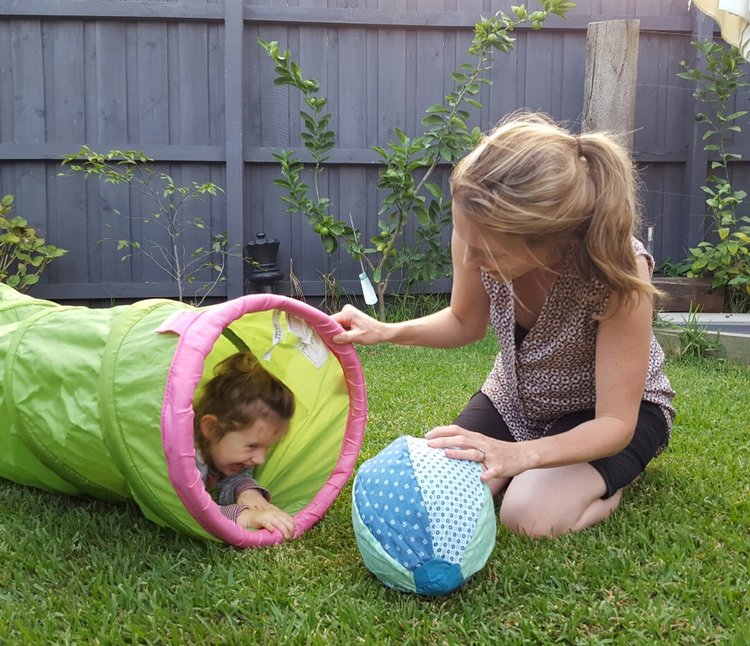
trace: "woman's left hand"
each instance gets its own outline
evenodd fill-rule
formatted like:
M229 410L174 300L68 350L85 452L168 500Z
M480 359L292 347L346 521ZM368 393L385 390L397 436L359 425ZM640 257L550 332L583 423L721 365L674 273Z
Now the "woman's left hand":
M457 425L435 427L425 435L430 447L444 449L447 457L456 459L469 460L481 463L485 470L480 477L482 481L488 481L494 478L511 478L521 473L531 467L526 449L521 442L509 442L493 439L485 435L467 430Z

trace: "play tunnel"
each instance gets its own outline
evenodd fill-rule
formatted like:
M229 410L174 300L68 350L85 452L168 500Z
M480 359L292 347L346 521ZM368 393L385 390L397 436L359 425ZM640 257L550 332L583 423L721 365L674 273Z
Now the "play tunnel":
M330 338L342 329L329 316L303 302L272 294L250 295L201 309L169 300L146 300L129 305L98 309L60 305L26 296L0 283L0 477L22 484L72 495L85 495L113 501L134 500L149 520L190 535L223 541L238 547L264 546L284 541L279 531L247 531L223 516L205 488L195 464L192 403L196 393L212 375L216 364L235 352L248 349L296 394L296 410L287 436L270 451L265 464L255 468L255 478L272 493L272 502L295 517L297 537L318 522L351 476L362 441L366 418L366 396L362 368L353 345L335 346Z

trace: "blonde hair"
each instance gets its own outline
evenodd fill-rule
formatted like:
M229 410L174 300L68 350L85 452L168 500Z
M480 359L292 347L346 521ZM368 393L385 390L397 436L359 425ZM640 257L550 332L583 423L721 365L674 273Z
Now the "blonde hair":
M451 176L452 198L468 219L486 230L519 237L528 244L559 242L571 242L573 246L573 267L577 274L588 279L598 279L617 295L620 306L641 296L652 296L658 291L638 277L631 239L640 227L636 172L629 155L611 136L603 133L573 134L556 124L548 116L534 113L513 113L505 119L471 152L458 163Z
M214 376L207 382L199 399L193 403L194 415L194 443L211 466L210 446L219 440L229 432L251 425L258 419L267 419L276 416L287 422L294 415L295 405L294 395L288 387L263 367L251 352L246 351L234 354L223 360L215 367ZM209 439L201 432L200 421L208 413L217 417L216 436Z

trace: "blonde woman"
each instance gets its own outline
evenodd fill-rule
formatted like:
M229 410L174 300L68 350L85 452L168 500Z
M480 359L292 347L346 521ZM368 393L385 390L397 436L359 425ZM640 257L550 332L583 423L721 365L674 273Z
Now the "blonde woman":
M453 205L453 287L449 308L422 318L391 324L379 322L348 305L334 317L347 330L334 339L337 343L388 343L450 348L481 340L491 322L501 350L485 383L452 424L428 431L429 445L444 449L449 457L479 461L494 496L504 490L499 520L519 535L550 536L579 531L608 517L619 506L624 490L667 445L674 416L673 391L663 369L664 355L652 332L653 260L635 237L639 224L635 170L627 153L613 138L601 133L574 135L540 114L511 114L456 166L451 178Z

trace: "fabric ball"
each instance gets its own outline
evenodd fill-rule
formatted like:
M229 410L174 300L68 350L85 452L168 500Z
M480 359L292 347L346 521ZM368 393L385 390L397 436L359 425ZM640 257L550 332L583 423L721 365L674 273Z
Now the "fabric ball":
M453 592L484 566L494 547L496 536L496 521L493 500L488 486L480 481L481 467L477 462L452 459L445 456L444 450L427 447L426 439L402 436L360 466L353 484L352 515L354 531L359 550L366 565L386 586L403 591L429 595L441 595Z

